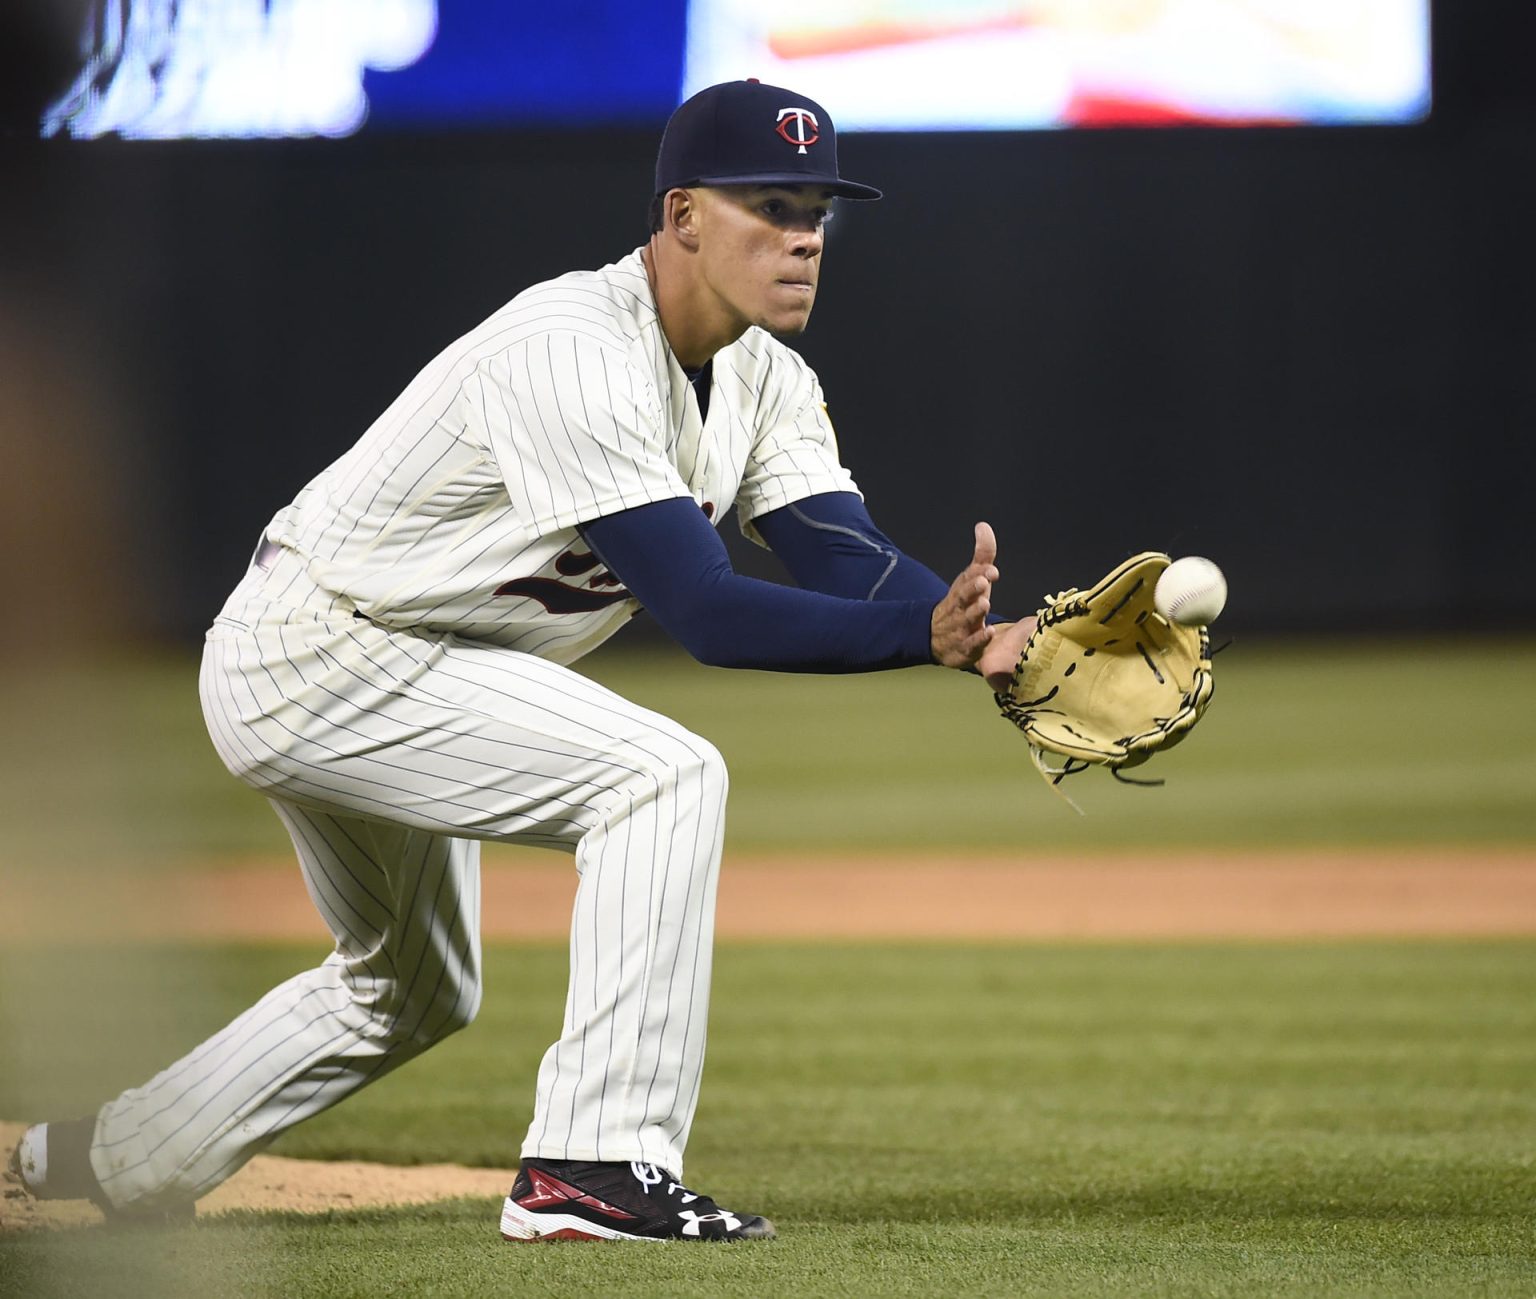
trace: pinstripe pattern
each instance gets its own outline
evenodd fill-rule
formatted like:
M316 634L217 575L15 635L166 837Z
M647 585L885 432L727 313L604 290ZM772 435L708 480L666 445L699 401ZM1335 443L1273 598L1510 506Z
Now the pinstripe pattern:
M92 1157L105 1190L116 1202L142 1205L204 1193L285 1128L326 1107L470 1021L478 1004L478 841L487 838L550 845L574 852L579 878L571 930L571 976L563 1032L542 1063L525 1154L559 1158L637 1160L680 1169L702 1070L714 907L727 784L724 762L708 742L554 663L450 636L425 637L326 614L318 596L312 609L275 606L245 629L223 621L209 634L202 676L204 707L214 745L230 770L267 791L294 840L311 897L336 938L336 952L319 967L285 983L183 1061L103 1107Z
M207 634L200 689L211 740L230 771L268 796L291 835L310 895L336 940L322 965L292 978L182 1060L101 1108L91 1158L113 1202L136 1209L204 1194L289 1126L327 1107L471 1021L480 1000L478 841L488 839L544 845L573 854L579 875L570 938L570 980L561 1035L541 1061L525 1156L643 1162L680 1174L704 1059L714 911L727 789L725 765L710 743L565 668L635 612L633 599L570 601L575 611L552 612L539 579L606 592L575 529L581 522L659 499L735 502L741 522L814 493L856 490L840 463L815 376L795 354L755 329L715 356L708 420L661 332L638 253L612 266L535 286L433 360L349 452L316 477L269 525L264 546Z
M716 355L708 420L701 420L687 377L666 347L638 252L597 272L577 272L530 288L433 360L351 449L314 479L268 526L266 537L303 558L306 576L379 624L454 633L568 663L598 645L636 611L632 600L595 610L554 615L533 597L495 594L509 579L560 577L555 561L580 544L577 524L653 501L687 496L720 507L735 501L744 530L762 513L822 491L857 491L839 456L815 375L797 354L755 328Z
M187 1057L101 1108L91 1157L103 1189L116 1202L147 1206L202 1194L227 1178L282 1131L399 1065L472 1020L480 998L478 844L343 816L330 816L274 802L298 850L307 888L336 937L336 951L317 968L288 980Z

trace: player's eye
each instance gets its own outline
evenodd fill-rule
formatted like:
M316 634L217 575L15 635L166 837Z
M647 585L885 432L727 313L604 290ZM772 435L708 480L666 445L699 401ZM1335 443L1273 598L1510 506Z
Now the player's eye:
M818 224L824 224L832 219L833 213L828 207L818 207L813 211Z
M763 203L762 210L766 216L777 217L783 215L785 209L783 201L778 199L769 199Z

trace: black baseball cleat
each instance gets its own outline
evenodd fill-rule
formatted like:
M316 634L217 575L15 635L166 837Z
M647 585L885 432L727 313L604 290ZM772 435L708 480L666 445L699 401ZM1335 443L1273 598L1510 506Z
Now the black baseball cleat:
M111 1203L94 1175L89 1154L97 1118L93 1115L77 1119L36 1124L26 1128L6 1164L5 1179L18 1184L31 1197L38 1200L91 1200L109 1222L133 1222L175 1224L190 1221L195 1217L195 1203L186 1201L144 1209L119 1210Z
M41 1200L72 1199L97 1199L101 1193L89 1160L89 1152L96 1121L94 1116L32 1125L25 1130L10 1156L6 1170L8 1179L18 1183L32 1197Z
M501 1231L504 1240L516 1242L547 1240L733 1241L774 1238L774 1226L761 1216L736 1214L719 1207L712 1199L681 1186L675 1177L653 1164L563 1161L525 1159L502 1210Z

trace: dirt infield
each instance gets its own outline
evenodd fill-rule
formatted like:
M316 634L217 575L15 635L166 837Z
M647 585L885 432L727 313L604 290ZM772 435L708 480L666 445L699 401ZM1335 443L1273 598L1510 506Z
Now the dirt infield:
M1116 856L774 858L728 857L719 889L718 932L725 940L824 939L1085 940L1521 935L1536 933L1536 850L1479 848ZM203 871L159 871L150 879L99 874L84 905L75 880L13 882L0 917L0 940L19 942L48 937L48 919L69 914L76 936L128 939L284 940L328 938L291 862L256 862ZM568 859L549 853L512 853L488 850L483 875L483 933L488 940L558 940L566 934L577 875Z
M1536 851L1475 849L1107 857L776 859L730 858L721 879L717 929L724 939L1177 940L1536 935ZM157 872L149 889L142 879L95 881L89 907L82 908L76 881L12 888L0 916L0 941L46 941L48 916L73 915L72 938L95 936L129 940L188 937L214 941L328 939L292 864L267 862L203 871ZM198 1205L201 1215L246 1208L311 1212L477 1195L494 1205L511 1183L511 1170L335 1164L261 1156ZM487 939L547 941L565 936L576 878L569 862L552 854L486 854L483 931ZM0 1233L88 1224L101 1218L89 1204L37 1204L8 1185L0 1206ZM0 1150L10 1150L21 1125L0 1123Z

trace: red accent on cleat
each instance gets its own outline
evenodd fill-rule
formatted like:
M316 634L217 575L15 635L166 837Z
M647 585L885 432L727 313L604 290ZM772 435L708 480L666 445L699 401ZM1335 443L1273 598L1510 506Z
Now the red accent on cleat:
M635 1220L637 1216L590 1195L576 1187L570 1185L535 1167L528 1168L531 1190L516 1201L525 1209L538 1210L551 1205L572 1202L585 1205L614 1218L622 1220ZM552 1238L563 1234L551 1233Z

